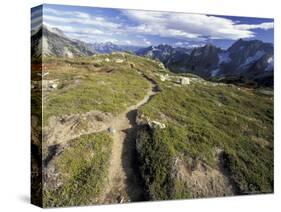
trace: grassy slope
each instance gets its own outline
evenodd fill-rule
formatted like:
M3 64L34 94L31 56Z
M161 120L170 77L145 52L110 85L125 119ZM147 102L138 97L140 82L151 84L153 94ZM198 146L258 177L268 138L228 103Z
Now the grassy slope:
M69 59L67 60L50 58L46 59L46 65L50 64L48 70L50 73L47 79L60 79L60 89L54 91L48 94L47 100L44 102L43 109L43 118L45 122L51 116L56 116L87 112L91 110L99 110L103 112L109 112L115 115L125 110L129 106L134 104L145 96L149 85L147 81L138 75L136 71L132 70L127 63L119 64L112 62L94 62L106 57L102 55L98 57L92 57ZM114 61L114 57L118 58L118 56L113 55L108 58ZM52 66L53 62L57 65Z
M140 165L140 172L143 177L149 197L148 198L152 200L166 200L188 198L191 196L189 191L185 183L173 177L172 171L173 169L173 156L176 154L170 143L171 139L168 137L163 137L159 132L161 131L151 131L147 128L141 128L138 133L139 136L137 146L137 150L139 154Z
M118 64L113 61L122 55L111 55L109 56L101 55L94 57L84 57L71 59L55 58L45 58L44 65L50 74L43 79L50 80L59 80L59 85L58 89L44 93L45 99L43 106L43 119L45 126L49 117L73 114L82 113L92 110L99 110L103 112L109 112L116 115L142 99L145 95L149 87L149 83L142 77L127 63ZM82 136L76 139L69 141L71 145L59 155L54 158L55 165L63 183L61 187L54 191L44 188L44 207L61 206L67 206L93 203L103 187L107 174L108 165L111 151L111 139L106 131L89 135ZM111 62L103 62L106 57L110 58Z
M173 191L174 185L177 183L171 180L172 171L171 164L175 156L180 156L188 162L188 158L200 159L212 166L215 162L213 156L216 147L225 151L225 158L232 177L238 188L238 192L242 194L251 193L273 192L273 103L271 97L263 95L257 90L240 89L234 86L219 85L215 86L211 83L193 83L189 86L178 87L172 86L167 82L163 83L159 81L158 82L162 91L139 111L139 115L143 115L166 124L167 128L160 130L160 129L150 132L150 136L144 133L140 135L140 144L143 148L139 149L141 155L143 175L147 183L148 190L153 199L174 198L181 195L182 191ZM155 187L162 188L170 187L164 194L159 194Z
M44 207L67 206L83 205L93 203L94 200L102 190L104 181L107 175L108 168L111 151L112 140L107 133L103 132L104 133L98 133L82 136L69 142L70 146L58 156L56 157L54 162L59 174L61 181L64 182L61 187L54 191L44 188L43 199Z
M189 86L176 87L170 82L161 82L155 73L168 72L158 67L157 63L143 58L130 55L126 55L128 63L118 64L111 62L96 62L109 56L100 55L94 59L90 57L66 60L49 58L46 62L51 63L55 61L61 65L51 68L49 78L61 79L61 89L50 93L44 106L44 119L47 120L49 116L84 112L95 109L116 114L143 97L148 87L147 81L138 75L133 69L140 70L158 82L161 90L149 103L142 107L138 113L159 121L166 124L166 129L151 131L143 129L138 146L142 166L141 171L152 199L164 199L185 198L190 196L187 186L173 178L172 173L174 156L179 156L188 162L190 157L202 160L212 166L214 165L213 153L215 148L219 148L225 150L225 157L233 179L236 183L241 193L262 192L271 192L273 188L273 104L271 98L255 90L238 89L237 87L222 85L215 86L211 83L193 83ZM73 83L79 75L80 85L67 87ZM111 55L111 59L120 55ZM114 69L110 74L105 72Z

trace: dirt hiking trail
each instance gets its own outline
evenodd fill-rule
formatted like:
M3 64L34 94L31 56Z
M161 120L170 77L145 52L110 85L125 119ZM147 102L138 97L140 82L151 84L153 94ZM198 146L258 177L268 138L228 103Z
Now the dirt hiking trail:
M112 152L109 169L108 179L105 185L105 190L98 202L107 204L112 203L117 203L141 201L145 200L144 187L141 179L139 175L137 170L136 159L136 151L135 147L136 143L136 135L138 126L136 123L137 109L147 103L153 96L157 94L156 90L157 86L155 82L147 78L150 83L150 87L148 92L143 99L136 104L129 107L126 111L119 115L111 122L109 127L115 131L112 134L113 139L113 143Z

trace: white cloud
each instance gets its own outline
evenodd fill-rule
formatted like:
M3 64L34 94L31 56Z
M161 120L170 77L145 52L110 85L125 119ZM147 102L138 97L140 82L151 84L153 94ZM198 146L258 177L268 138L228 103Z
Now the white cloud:
M36 29L40 26L41 26L43 19L42 21L42 16L37 16L39 17L32 17L31 20L31 27L32 29Z
M75 32L74 32L67 34L69 35L74 39L82 40L82 41L90 43L94 43L96 42L101 43L110 42L118 44L120 44L120 41L117 39L113 38L109 36L98 35L92 34L83 34Z
M48 22L64 24L70 23L69 24L73 23L85 25L95 26L112 29L115 29L121 26L120 24L104 19L106 18L96 16L92 16L87 13L80 12L76 11L71 12L67 11L60 11L49 8L44 8L44 21Z
M178 46L183 46L185 44L182 42L177 42L173 45Z
M115 29L119 27L120 27L120 25L116 23L106 21L106 20L100 17L82 18L80 17L82 16L66 17L57 17L49 15L44 15L44 21L56 23L65 24L69 24L73 23L86 25L95 26L106 28Z
M42 22L42 9L40 8L36 10L33 10L31 13L31 28L32 30L36 30L37 28L41 26Z
M201 47L207 45L204 43L200 43L196 44L192 44L187 46L189 48L196 48Z
M189 42L177 42L173 44L176 46L185 46L189 45Z
M41 8L31 11L31 18L38 16L42 16L42 9Z
M145 38L143 38L143 41L145 45L151 45L151 42Z
M239 29L249 30L250 29L261 29L266 30L274 28L274 23L272 22L265 22L267 23L255 24L250 25L248 24L243 24L237 25L235 26Z
M44 7L44 11L43 22L44 24L53 28L58 28L62 30L65 34L75 39L82 40L86 42L98 42L96 41L105 42L113 42L111 41L117 42L117 40L113 38L113 33L119 31L118 29L121 25L118 23L113 22L103 17L98 16L94 16L87 13L76 11L62 11Z
M214 39L228 39L249 38L255 36L251 29L268 29L273 28L273 23L266 23L251 25L239 24L239 23L226 18L219 17L200 14L169 13L167 12L139 11L129 10L123 13L130 18L136 21L140 24L133 29L138 33L149 34L157 34L163 37L172 37L188 39L193 40L203 40L207 37Z
M148 40L148 36L156 36L164 38L173 38L182 41L187 41L202 42L209 39L230 39L234 40L240 38L250 38L256 36L252 29L261 29L265 30L273 28L273 23L249 24L242 24L238 21L233 21L227 18L198 14L171 13L167 12L142 11L128 10L122 10L122 15L114 17L102 16L102 14L90 14L85 12L75 11L63 11L44 7L43 11L44 15L43 22L51 26L56 27L62 30L68 35L90 42L94 42L107 40L114 39L118 42L127 45L129 40L132 44L141 45L150 45L153 43ZM130 20L132 20L133 24L125 24L127 23L121 20L124 15ZM40 21L34 19L33 22Z
M175 41L174 46L178 47L193 48L201 47L207 44L203 43L196 43L196 44L194 43L190 44L190 42L184 42L178 41L180 42L176 42Z
M46 24L46 25L53 28L57 28L61 30L65 33L74 33L81 34L98 35L102 35L105 33L102 31L97 29L91 28L84 28L68 26L58 25L51 25L47 23Z

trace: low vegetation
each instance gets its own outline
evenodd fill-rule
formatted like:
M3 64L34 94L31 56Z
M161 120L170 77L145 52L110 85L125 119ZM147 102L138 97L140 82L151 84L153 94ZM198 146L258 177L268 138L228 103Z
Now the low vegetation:
M201 81L195 81L188 86L175 86L168 82L158 82L162 91L138 111L139 117L148 117L153 120L156 120L166 125L166 129L158 129L152 133L140 134L139 142L141 143L139 150L141 159L143 174L150 195L153 199L172 198L171 191L174 183L170 181L173 173L171 164L174 158L178 157L190 164L190 157L194 160L200 160L211 166L215 166L216 161L214 155L215 150L219 149L223 150L227 168L228 168L231 174L231 178L236 185L238 194L265 193L273 191L273 103L271 95L266 95L258 90L242 88L225 84L218 84Z
M48 93L45 91L46 97L43 106L43 118L46 122L50 116L57 116L88 112L91 110L98 110L104 112L109 112L115 115L125 110L129 106L134 104L144 97L149 87L148 83L144 78L140 77L136 71L132 70L127 63L113 66L113 62L101 62L102 68L97 68L94 61L103 60L100 58L78 58L70 60L47 58L45 64L48 68L49 74L44 80L58 80L58 89ZM112 57L110 59L114 61ZM99 57L104 57L103 55Z
M166 200L188 198L190 197L189 191L183 182L176 178L172 173L174 160L175 150L171 146L169 137L159 137L160 130L155 130L153 131L148 128L143 128L138 132L139 136L137 145L137 149L139 154L139 159L141 163L140 171L145 183L147 191L149 195L149 199L154 200Z
M43 199L43 203L45 207L64 206L68 206L83 205L93 203L95 199L102 190L106 179L111 151L112 140L106 132L85 135L71 141L70 142L70 146L55 158L53 162L59 174L59 179L62 184L55 190L51 190L48 188L44 188Z
M213 168L218 164L214 154L217 149L222 151L224 160L237 194L267 193L273 191L273 93L271 89L250 89L229 84L208 82L192 74L173 74L163 67L159 62L128 54L112 54L70 59L45 57L44 64L49 73L43 80L57 80L59 88L47 90L43 94L43 120L45 124L49 117L83 113L93 110L111 113L115 116L142 99L146 94L149 88L149 83L145 77L152 79L157 83L159 92L138 110L138 118L142 118L156 121L165 124L165 129L143 126L138 130L137 148L141 175L144 181L147 192L150 200L178 199L192 197L188 184L177 178L174 163L178 158L191 167L193 161L199 161ZM70 142L63 152L53 159L63 184L56 190L44 189L44 206L64 206L93 203L103 188L103 184L107 174L107 169L111 148L111 139L106 132L80 136ZM175 79L180 76L189 77L191 81L190 85L180 85ZM169 75L173 80L161 81L159 75ZM121 58L121 63L115 61Z

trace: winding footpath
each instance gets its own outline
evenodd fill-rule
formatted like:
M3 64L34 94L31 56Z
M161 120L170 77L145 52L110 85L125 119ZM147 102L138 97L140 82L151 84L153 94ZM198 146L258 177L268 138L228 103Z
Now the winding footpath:
M138 174L136 162L136 135L138 127L136 123L137 109L147 103L153 96L157 94L156 89L156 84L154 81L147 79L150 83L150 87L148 92L144 98L136 104L127 108L127 110L114 119L111 123L110 127L116 131L112 134L113 140L113 144L109 170L108 179L105 185L105 189L103 194L98 201L99 203L103 203L107 204L112 203L119 203L136 201L140 201L144 200L144 188L141 182L140 177Z

